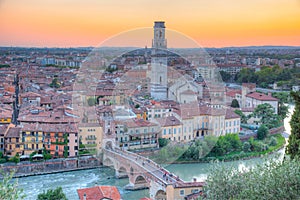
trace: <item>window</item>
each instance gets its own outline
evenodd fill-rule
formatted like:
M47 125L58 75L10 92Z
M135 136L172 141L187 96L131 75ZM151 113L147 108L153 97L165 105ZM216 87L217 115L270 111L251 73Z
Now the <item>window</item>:
M184 196L185 194L184 190L180 190L180 196Z
M164 135L166 135L166 129L164 129Z
M176 134L176 128L174 128L174 134Z
M191 193L198 193L199 191L199 189L193 189L192 188Z

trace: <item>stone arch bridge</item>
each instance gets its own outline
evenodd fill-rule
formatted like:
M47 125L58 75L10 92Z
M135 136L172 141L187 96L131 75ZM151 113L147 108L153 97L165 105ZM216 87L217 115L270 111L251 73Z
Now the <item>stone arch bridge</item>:
M177 200L185 199L185 197L194 193L201 192L204 184L203 182L185 182L177 176L171 173L151 160L144 157L131 152L122 150L118 148L112 149L103 149L103 165L108 166L114 168L116 173L116 177L120 178L127 177L129 178L129 183L126 187L126 189L136 190L139 189L149 188L150 192L150 198L158 200Z

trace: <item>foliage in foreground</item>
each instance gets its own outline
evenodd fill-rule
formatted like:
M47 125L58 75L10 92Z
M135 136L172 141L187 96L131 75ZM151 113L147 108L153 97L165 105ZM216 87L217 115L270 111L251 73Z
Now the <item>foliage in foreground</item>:
M37 198L37 200L67 200L66 196L63 191L61 187L57 187L57 188L53 190L51 189L47 190L47 192L40 193Z
M248 170L245 169L240 171L233 167L225 167L224 165L216 163L212 168L210 173L206 181L206 186L204 187L204 191L207 196L207 199L216 199L220 200L235 199L246 199L251 200L264 199L268 200L269 199L300 199L300 165L299 160L286 160L282 163L276 159L260 164L255 167Z
M12 172L8 174L2 172L3 178L0 182L0 199L3 200L7 200L24 199L25 197L25 196L22 189L18 188L18 182L17 180L13 181L12 180L14 173L15 172Z

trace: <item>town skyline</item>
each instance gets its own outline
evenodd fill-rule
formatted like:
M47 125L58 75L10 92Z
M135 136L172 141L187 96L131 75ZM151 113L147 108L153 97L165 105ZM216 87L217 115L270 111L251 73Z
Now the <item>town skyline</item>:
M202 47L217 47L215 48L234 46L240 47L245 46L300 46L300 28L296 25L300 23L299 1L294 0L286 2L282 0L270 1L235 2L230 0L225 3L215 0L210 2L192 1L185 3L173 0L172 4L165 1L160 2L156 1L145 1L141 2L133 1L124 3L116 0L109 2L89 0L88 2L72 1L62 1L64 2L30 0L25 2L15 1L0 1L0 25L2 29L0 36L0 46L43 47L75 47L96 46L114 35L138 28L148 27L153 21L160 20L165 21L168 29L178 31L195 40Z

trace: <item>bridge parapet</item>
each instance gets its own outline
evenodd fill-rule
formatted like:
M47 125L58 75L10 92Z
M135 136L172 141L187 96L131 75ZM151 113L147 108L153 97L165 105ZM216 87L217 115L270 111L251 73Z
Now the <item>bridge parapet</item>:
M180 190L184 190L188 192L199 190L202 190L203 182L185 182L177 176L173 174L153 161L149 159L134 153L122 150L118 148L112 149L103 149L103 155L104 165L113 167L116 171L116 176L118 177L123 176L127 174L129 178L129 183L126 189L130 189L134 190L139 189L150 188L150 198L163 200L161 199L173 200L175 197L179 199L184 199L180 194Z

